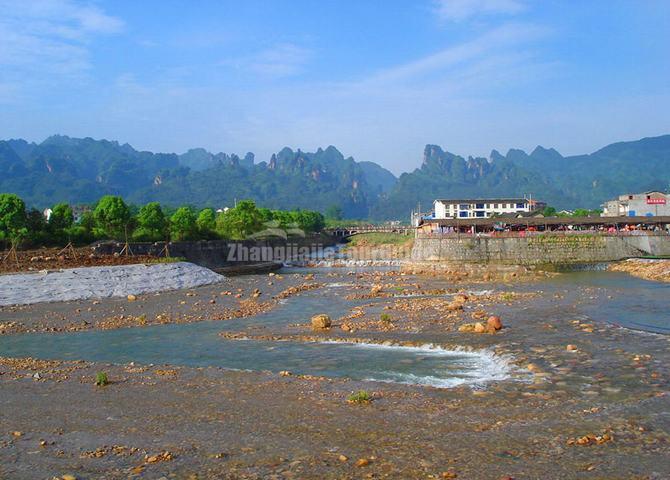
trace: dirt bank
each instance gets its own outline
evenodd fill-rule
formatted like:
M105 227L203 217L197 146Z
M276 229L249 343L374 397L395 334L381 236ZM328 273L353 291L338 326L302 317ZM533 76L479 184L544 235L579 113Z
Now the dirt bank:
M96 255L91 247L79 247L74 249L46 248L17 251L18 263L11 257L0 263L0 273L28 272L46 270L55 270L81 267L106 266L153 263L161 260L157 257L145 255ZM0 252L0 260L6 256L8 252Z

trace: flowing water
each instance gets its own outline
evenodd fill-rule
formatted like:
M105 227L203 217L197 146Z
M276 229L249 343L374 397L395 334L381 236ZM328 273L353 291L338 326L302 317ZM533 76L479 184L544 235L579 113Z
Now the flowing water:
M214 366L232 369L265 370L273 371L288 370L294 373L448 387L464 384L484 385L488 382L509 378L512 369L504 359L486 350L472 351L448 350L428 345L421 347L405 347L362 344L251 341L225 340L218 333L243 326L278 326L306 322L314 313L326 313L335 318L342 316L357 303L345 299L346 284L331 284L329 288L291 298L270 312L254 317L224 322L209 322L58 334L21 334L0 337L0 355L4 356L83 360L114 363L167 364L190 366ZM670 285L642 280L623 274L598 271L583 271L564 274L543 283L528 285L522 288L575 292L588 288L608 295L595 297L579 307L582 313L595 321L606 321L626 327L670 334ZM552 302L545 297L537 302Z
M552 279L549 283L552 287L565 288L575 291L586 288L593 288L603 292L607 296L585 304L580 307L584 314L594 320L611 323L622 327L656 333L670 334L670 283L657 282L640 279L621 272L595 271L572 272L560 275Z

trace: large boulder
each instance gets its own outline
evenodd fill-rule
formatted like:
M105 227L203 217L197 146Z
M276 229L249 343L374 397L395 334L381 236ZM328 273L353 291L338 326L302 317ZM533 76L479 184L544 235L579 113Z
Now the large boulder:
M330 317L325 314L317 314L312 317L311 320L312 327L315 329L325 329L330 328L332 323Z

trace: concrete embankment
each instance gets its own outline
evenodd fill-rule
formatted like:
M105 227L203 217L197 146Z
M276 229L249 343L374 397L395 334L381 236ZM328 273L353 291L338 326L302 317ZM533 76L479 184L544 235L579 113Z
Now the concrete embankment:
M334 238L327 235L316 235L312 236L285 239L279 238L260 240L231 241L223 240L172 242L168 244L169 256L183 258L190 262L215 270L220 270L230 274L230 268L243 270L247 267L252 270L266 270L271 263L283 262L296 258L306 257L322 248L334 245L336 242ZM134 255L165 256L165 241L154 243L130 243L130 249ZM98 245L94 248L95 252L101 254L111 254L120 253L124 247L124 242L106 242Z
M414 261L494 263L528 265L585 263L615 261L633 257L670 255L670 235L620 235L570 234L544 234L521 237L418 237L415 241L411 256Z
M0 306L13 305L26 305L45 302L53 302L116 297L190 288L222 282L225 277L199 266L184 262L150 265L125 265L105 267L95 267L68 269L57 271L7 275L0 276Z

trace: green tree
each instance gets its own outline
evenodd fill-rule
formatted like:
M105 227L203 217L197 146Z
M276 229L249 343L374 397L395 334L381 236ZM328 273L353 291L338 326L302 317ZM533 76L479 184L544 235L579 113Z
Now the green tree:
M52 208L52 212L48 221L49 228L53 233L57 235L72 226L74 222L74 216L72 208L66 203L58 203Z
M216 215L213 209L209 208L204 208L206 209L201 210L196 220L197 229L199 234L200 238L206 239L210 239L216 236L215 232L216 228Z
M96 228L96 223L92 211L88 211L83 214L78 222L67 229L66 233L72 242L78 244L84 244L93 242L96 238L95 232Z
M318 212L306 210L301 210L294 213L296 223L297 223L299 228L308 233L316 232L322 230L325 225L325 220L322 214Z
M27 232L26 237L31 246L39 246L47 244L60 243L62 242L62 235L59 237L52 234L47 227L48 227L47 222L42 212L33 208L28 211L26 215L26 228Z
M170 219L170 224L171 238L177 241L192 240L197 238L197 232L198 232L195 212L189 207L179 207Z
M551 217L556 215L556 213L557 213L555 208L550 206L547 206L543 209L542 214L546 217Z
M158 202L150 202L139 209L136 219L137 221L137 228L133 234L133 239L140 241L157 241L164 240L166 236L168 222L162 209Z
M108 195L101 198L93 212L93 216L95 220L97 232L104 236L114 239L124 239L131 220L131 215L128 207L121 197Z
M0 194L0 240L10 241L15 247L20 241L28 233L27 228L27 218L25 204L21 198L14 194Z
M246 238L250 235L263 229L263 216L253 201L249 200L239 201L236 207L232 208L218 216L216 223L217 233L225 238L241 240Z

